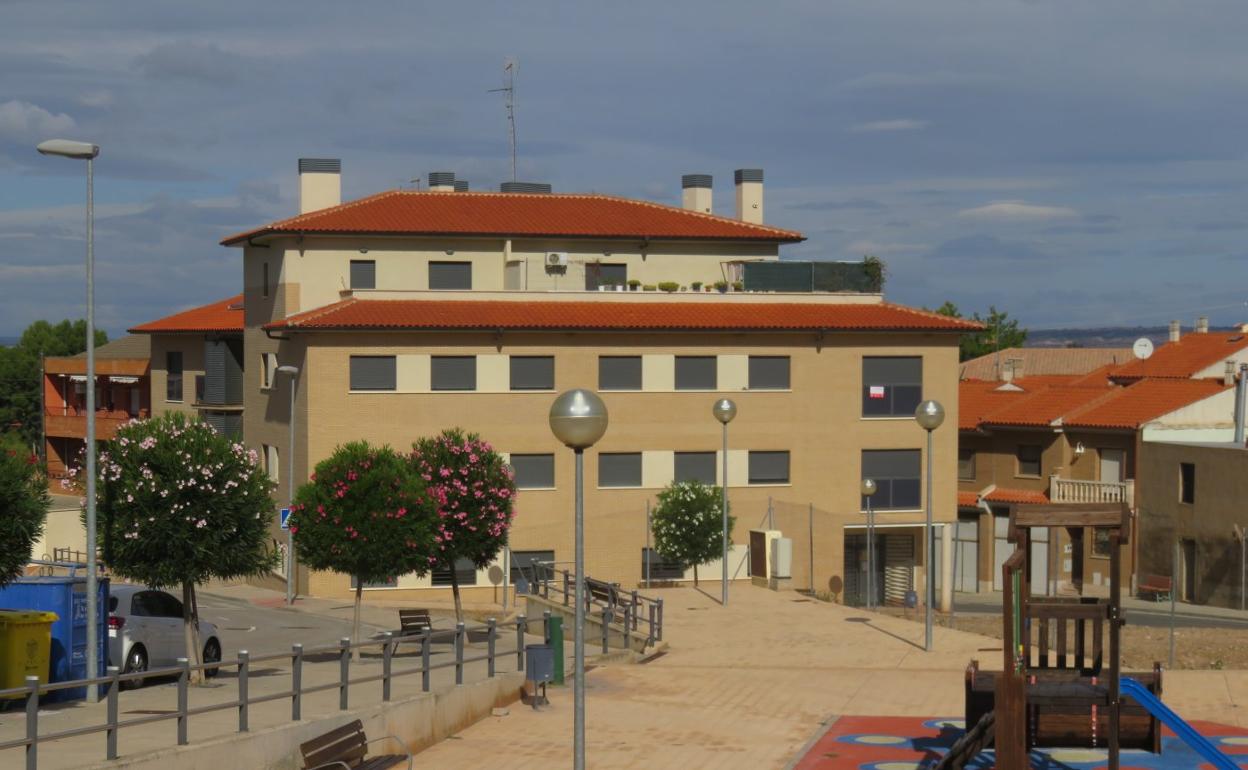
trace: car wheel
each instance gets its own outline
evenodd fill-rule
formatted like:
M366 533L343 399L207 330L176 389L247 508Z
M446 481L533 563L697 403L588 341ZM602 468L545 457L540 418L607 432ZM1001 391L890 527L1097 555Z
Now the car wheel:
M130 649L125 662L122 673L124 674L145 672L148 668L148 660L145 648L141 645L135 644ZM121 689L136 689L143 686L145 680L131 680L120 684Z
M217 639L211 637L205 645L202 659L204 664L217 663L221 662L221 648ZM204 673L207 678L212 678L217 676L219 672L218 667L204 668Z

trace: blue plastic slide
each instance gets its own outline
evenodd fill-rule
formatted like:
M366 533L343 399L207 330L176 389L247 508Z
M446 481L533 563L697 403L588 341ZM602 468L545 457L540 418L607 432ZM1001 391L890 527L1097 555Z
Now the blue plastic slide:
M1129 696L1173 731L1178 737L1210 763L1220 770L1240 770L1239 765L1221 751L1207 738L1199 733L1154 695L1138 680L1125 676L1120 678L1121 693Z

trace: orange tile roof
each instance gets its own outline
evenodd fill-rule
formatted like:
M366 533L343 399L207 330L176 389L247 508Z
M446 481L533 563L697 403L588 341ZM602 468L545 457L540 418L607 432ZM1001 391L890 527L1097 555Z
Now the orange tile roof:
M977 507L979 502L979 497L978 493L958 490L958 507Z
M139 325L129 330L132 333L232 332L242 333L244 326L243 295L239 294L229 298L191 309Z
M1166 379L1143 379L1125 388L1114 388L1110 397L1094 401L1070 412L1062 418L1062 424L1067 427L1136 429L1144 423L1233 387L1216 380Z
M959 430L977 430L984 422L993 422L992 418L999 412L1017 404L1025 404L1029 398L1052 388L1087 389L1098 388L1104 393L1108 388L1106 382L1086 381L1084 376L1060 375L1040 375L1016 380L1010 385L996 380L962 380L959 384Z
M1023 427L1049 427L1058 419L1078 408L1099 400L1111 397L1115 393L1114 389L1060 386L1052 386L1038 391L1025 398L1011 402L1002 408L992 411L981 420L981 424Z
M1023 377L1036 375L1081 375L1109 364L1121 365L1131 361L1133 357L1131 348L1029 348L1015 347L1006 349L963 362L960 366L962 379L999 380L998 362L1003 369L1008 361L1020 361Z
M903 330L961 332L982 327L962 320L893 304L771 303L712 299L707 301L645 301L422 300L366 300L352 298L266 325L268 330L383 329L664 330L748 330L752 331L825 330Z
M1114 370L1111 376L1120 380L1137 379L1145 377L1156 378L1190 378L1206 368L1219 363L1248 347L1248 335L1237 331L1225 332L1189 333L1176 342L1169 342L1158 347L1150 358L1142 360L1134 360Z
M1042 504L1051 502L1044 492L1016 488L998 487L983 496L983 499L990 502L1003 503Z
M378 234L647 239L652 240L712 240L794 242L805 240L799 232L717 216L650 202L598 194L538 194L471 192L446 193L393 190L325 209L299 215L225 238L222 245L235 245L252 238L276 234Z

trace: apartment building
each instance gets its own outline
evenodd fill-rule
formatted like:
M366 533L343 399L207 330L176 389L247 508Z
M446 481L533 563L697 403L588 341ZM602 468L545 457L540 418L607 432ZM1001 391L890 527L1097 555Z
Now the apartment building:
M436 174L430 191L394 191L340 204L338 161L303 159L299 165L303 214L227 238L223 244L243 249L244 272L244 436L267 460L285 498L285 465L293 450L296 485L340 443L361 438L406 450L414 439L454 425L478 432L508 455L520 488L511 545L511 570L536 560L569 561L572 547L572 456L550 433L546 416L557 393L576 386L598 390L608 407L611 427L586 457L586 568L594 576L635 586L641 579L647 539L646 503L672 480L726 481L737 522L729 567L733 576L746 580L745 545L772 497L815 502L828 513L830 547L808 576L821 586L842 585L859 561L843 547L864 524L858 482L867 473L881 485L874 505L905 563L909 585L920 584L924 434L912 416L920 398L938 398L957 421L957 337L973 324L884 302L880 294L621 290L669 281L685 287L728 280L745 264L777 261L781 245L802 240L801 234L762 224L762 171L738 170L736 216L715 216L707 175L685 176L682 208L602 195L564 195L547 192L456 192L452 174ZM950 427L935 433L935 518L954 520L956 432ZM408 599L446 589L451 575L435 574L368 588ZM709 410L724 395L736 400L740 414L730 426L727 479L721 478L720 427ZM351 589L346 575L300 573L299 591L342 596ZM288 382L270 376L279 365L297 367L294 448L289 446ZM492 591L487 570L459 565L459 582L484 599ZM684 578L655 556L662 578Z

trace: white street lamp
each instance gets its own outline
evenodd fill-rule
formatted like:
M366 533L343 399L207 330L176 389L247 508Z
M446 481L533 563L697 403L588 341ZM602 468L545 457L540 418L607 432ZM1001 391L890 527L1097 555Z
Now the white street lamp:
M85 391L87 418L85 445L86 471L87 628L86 637L87 646L86 675L89 680L100 676L98 661L102 642L97 626L99 616L96 549L96 447L94 317L93 196L93 163L100 151L99 145L69 140L55 139L41 142L36 149L40 154L87 161L86 170L87 191L86 210L86 386ZM98 687L87 687L87 698L90 703L98 701Z
M872 479L866 478L861 481L860 490L862 496L866 502L867 524L867 568L868 572L867 583L868 600L867 605L868 609L875 609L876 591L874 583L875 578L874 517L872 507L872 498L878 489L876 482Z
M728 599L728 505L727 497L728 475L728 423L734 419L737 413L737 407L731 399L724 398L716 401L712 410L713 415L723 426L722 476L721 491L722 526L722 588L721 605L726 606Z
M553 403L549 415L549 425L555 437L575 452L575 516L574 525L575 557L574 720L574 770L585 770L585 684L584 679L585 599L583 474L583 452L603 437L608 425L608 414L605 404L594 392L584 389L574 389L560 394Z
M933 611L935 574L934 553L934 531L932 519L932 498L933 480L932 476L933 458L933 446L932 433L944 422L945 410L939 402L932 400L926 400L917 407L915 413L916 422L927 432L926 493L926 522L925 527L926 557L926 571L925 650L929 652L933 649Z
M281 365L276 368L275 373L291 375L290 392L289 416L288 471L288 507L293 506L294 490L295 418L295 403L296 387L300 370L295 365ZM294 600L294 577L295 561L293 541L293 535L288 527L286 533L287 548L286 569L286 605L292 605Z

